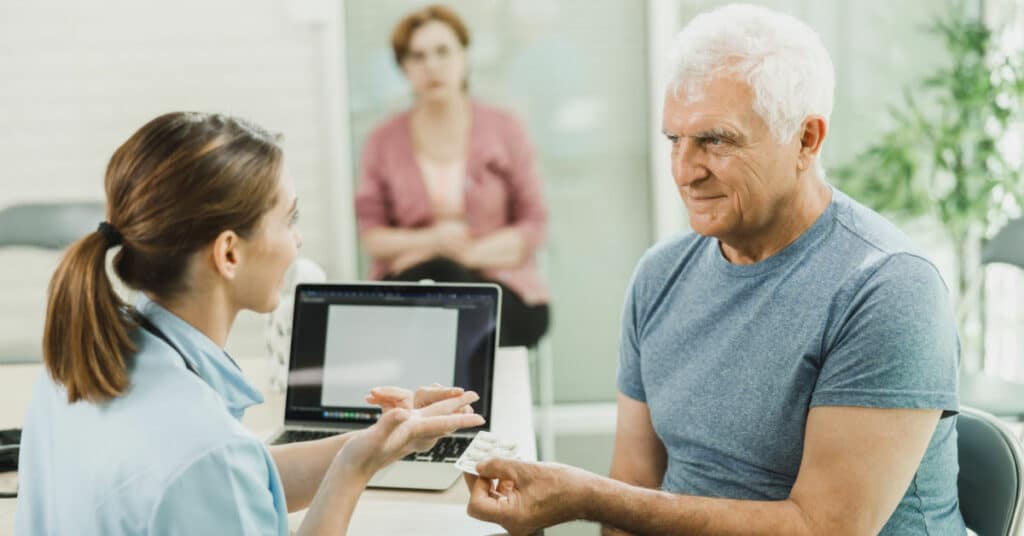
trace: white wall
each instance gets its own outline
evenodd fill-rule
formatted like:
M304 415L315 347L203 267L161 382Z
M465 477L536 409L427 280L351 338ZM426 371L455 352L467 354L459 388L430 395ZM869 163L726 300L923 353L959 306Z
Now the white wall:
M328 187L334 154L324 141L331 104L325 101L322 27L295 19L296 7L283 0L157 1L35 1L3 0L0 9L0 206L29 200L102 199L103 172L111 154L135 129L160 113L176 110L216 111L243 116L285 135L287 165L297 185L305 245L302 253L328 267L336 257L336 238L353 229L338 229L329 206L348 206L331 201L336 188ZM0 346L39 349L46 285L58 258L55 254L24 250L0 250ZM249 313L241 317L227 348L237 356L263 355L263 319Z

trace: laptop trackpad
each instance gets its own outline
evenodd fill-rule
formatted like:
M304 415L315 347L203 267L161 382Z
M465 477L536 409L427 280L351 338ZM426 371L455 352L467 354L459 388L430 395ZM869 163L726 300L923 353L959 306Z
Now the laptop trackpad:
M377 472L368 484L369 487L410 489L441 490L447 489L458 480L462 472L452 463L399 461Z

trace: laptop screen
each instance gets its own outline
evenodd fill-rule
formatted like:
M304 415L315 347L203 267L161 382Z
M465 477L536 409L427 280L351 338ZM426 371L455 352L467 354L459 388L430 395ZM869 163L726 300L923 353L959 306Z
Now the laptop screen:
M381 411L364 400L372 387L392 385L410 389L435 383L458 386L478 393L481 399L474 404L474 410L490 422L492 379L500 304L500 288L495 285L384 283L302 284L296 289L286 405L286 420L331 423L373 423Z

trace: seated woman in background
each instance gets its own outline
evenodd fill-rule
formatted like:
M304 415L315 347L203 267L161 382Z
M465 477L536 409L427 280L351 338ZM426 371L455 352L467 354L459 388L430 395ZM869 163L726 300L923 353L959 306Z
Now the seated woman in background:
M534 254L545 234L546 212L531 145L520 123L512 115L474 101L466 92L468 31L456 14L442 6L428 6L401 19L391 36L395 59L415 91L414 107L380 124L370 136L363 151L361 181L355 202L361 237L373 261L371 278L406 281L430 279L440 282L495 282L503 288L500 345L534 346L548 328L548 292L537 269Z
M296 228L297 200L276 138L253 124L225 116L193 113L170 113L147 123L116 151L109 164L105 183L108 221L70 247L52 279L43 344L46 369L35 386L24 429L19 468L20 489L15 518L17 535L82 534L289 534L288 512L309 507L299 534L344 534L359 495L375 471L411 452L429 449L436 439L459 428L481 425L482 417L467 413L478 395L456 389L426 389L396 411L391 400L383 416L370 428L314 441L267 447L240 422L246 408L264 400L223 348L238 311L269 312L275 308L286 269L295 258L302 241ZM119 247L112 266L123 283L140 292L134 308L115 295L106 267L107 251ZM376 393L366 400L379 404Z

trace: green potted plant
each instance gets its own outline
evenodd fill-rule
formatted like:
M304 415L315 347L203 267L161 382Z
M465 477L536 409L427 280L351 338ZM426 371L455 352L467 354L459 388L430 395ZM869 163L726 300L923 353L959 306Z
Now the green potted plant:
M932 218L939 223L954 250L956 266L955 293L965 366L970 369L982 368L984 356L984 272L979 261L984 241L1024 205L1020 158L1007 158L1015 149L1007 144L1021 144L1007 134L1024 121L1021 105L1024 95L1024 60L1020 52L1003 51L997 35L981 19L982 8L972 14L965 3L953 3L945 15L936 19L926 30L937 36L947 52L949 63L904 92L904 107L890 109L894 125L850 162L829 171L831 179L842 190L875 209L899 219Z

